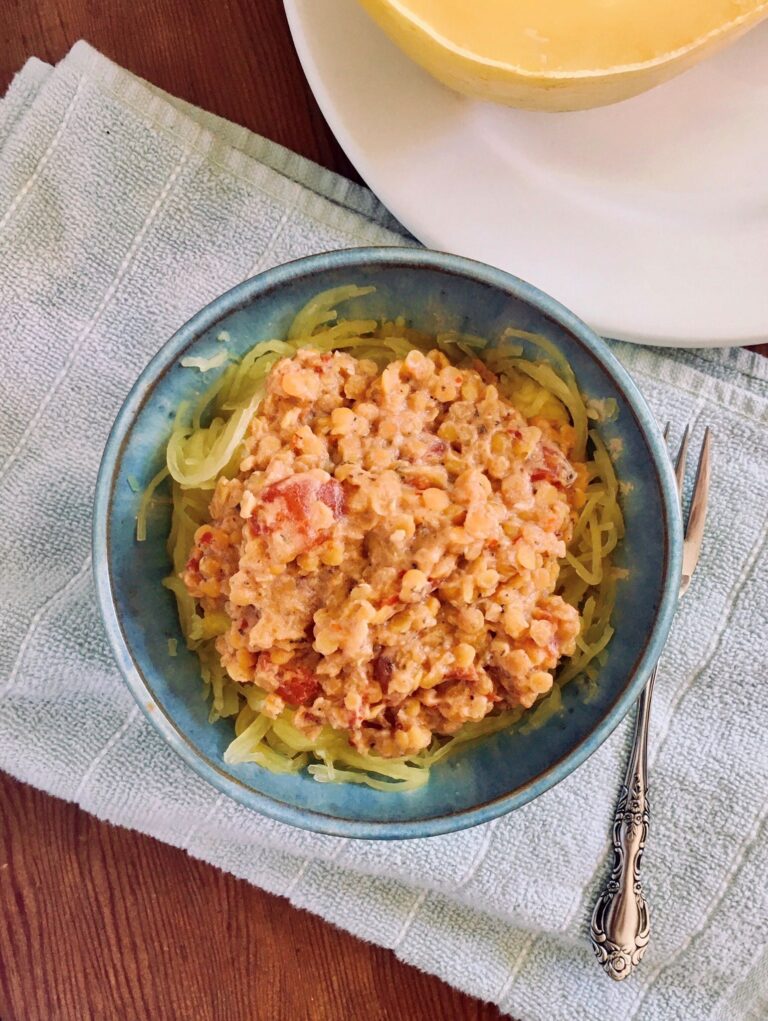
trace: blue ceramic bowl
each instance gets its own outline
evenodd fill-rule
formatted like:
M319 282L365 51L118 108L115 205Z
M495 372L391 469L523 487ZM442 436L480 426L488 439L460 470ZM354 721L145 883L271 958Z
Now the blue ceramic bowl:
M601 340L576 317L540 291L506 273L462 258L426 251L383 248L349 250L311 257L268 271L233 288L197 314L172 337L142 373L120 411L107 443L98 479L94 519L94 561L99 600L108 636L125 680L152 724L198 774L238 801L277 820L325 833L368 838L425 837L481 823L521 806L563 779L603 742L631 706L665 640L675 605L681 562L681 525L673 476L655 420L630 378ZM227 349L241 355L258 340L283 336L294 314L315 292L350 283L375 285L376 291L345 306L346 317L392 317L404 313L416 327L431 332L455 328L495 339L510 325L546 335L564 352L587 396L616 398L620 410L616 420L601 427L605 439L622 441L616 471L628 485L623 500L628 533L618 556L630 575L619 585L614 634L594 699L585 702L575 684L564 688L562 713L532 733L504 732L483 739L434 768L428 784L414 792L384 793L358 785L322 785L307 775L276 775L252 764L226 766L222 754L232 738L232 720L209 725L196 658L183 646L173 597L160 584L170 567L165 548L170 508L158 504L149 518L147 542L135 542L135 524L140 496L127 481L137 479L142 490L163 463L165 446L178 403L210 385L218 369L202 374L179 366L180 359L191 352L205 357L222 350L215 337L224 328L232 335ZM178 638L178 657L169 657L168 638Z

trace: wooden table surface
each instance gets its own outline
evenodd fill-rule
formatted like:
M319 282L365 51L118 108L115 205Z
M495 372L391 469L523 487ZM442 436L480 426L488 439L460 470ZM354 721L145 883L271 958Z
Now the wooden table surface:
M156 841L99 822L73 806L51 798L0 774L0 1021L394 1021L486 1021L501 1017L497 1009L466 997L436 979L399 962L390 951L366 944L277 898ZM55 63L82 37L117 62L168 91L275 140L347 176L356 176L319 112L297 60L279 0L0 0L0 95L30 54Z
M397 961L391 952L363 943L285 902L151 839L101 823L77 809L0 774L0 1021L209 1021L432 1021L500 1018L500 1013ZM30 54L55 63L78 38L85 38L111 58L168 91L245 126L348 176L357 177L324 121L305 82L290 39L280 0L0 0L0 94Z

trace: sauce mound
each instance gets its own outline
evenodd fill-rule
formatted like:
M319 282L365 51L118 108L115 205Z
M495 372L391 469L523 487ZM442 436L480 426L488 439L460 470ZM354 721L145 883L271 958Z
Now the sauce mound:
M559 569L587 483L584 465L571 462L572 427L542 418L525 419L500 393L488 368L455 368L440 351L412 352L380 371L375 363L344 353L305 349L273 365L260 409L250 423L238 475L217 480L210 505L210 520L197 530L183 579L202 616L219 616L227 630L215 642L224 668L237 683L257 685L267 693L260 710L275 719L287 705L296 708L294 724L311 739L326 725L346 733L355 750L390 757L418 754L437 735L454 735L462 725L507 708L528 707L550 688L560 658L574 653L579 627L578 611L555 593Z

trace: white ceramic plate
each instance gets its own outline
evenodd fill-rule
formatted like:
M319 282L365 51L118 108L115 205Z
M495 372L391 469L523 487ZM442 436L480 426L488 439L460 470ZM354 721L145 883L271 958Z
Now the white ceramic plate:
M333 131L364 179L394 214L426 245L482 260L512 272L551 293L605 335L656 345L719 346L764 342L768 336L768 22L729 48L681 77L639 97L611 107L566 114L531 113L468 100L444 88L396 49L353 0L284 0L293 35L307 78Z

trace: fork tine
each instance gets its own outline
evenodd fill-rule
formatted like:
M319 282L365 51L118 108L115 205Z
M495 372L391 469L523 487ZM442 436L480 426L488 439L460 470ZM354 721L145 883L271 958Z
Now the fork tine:
M709 486L711 471L711 430L707 427L702 444L698 462L695 484L684 542L681 592L687 588L698 561L701 547L707 510Z
M697 529L701 528L701 520L706 511L711 470L711 430L707 426L705 433L699 457L688 523L685 537L686 541L694 540Z
M678 491L679 495L682 497L687 457L690 435L690 426L688 423L683 434L675 464L675 473Z
M666 443L668 442L671 426L670 422L668 420L664 427L663 432L663 437Z

